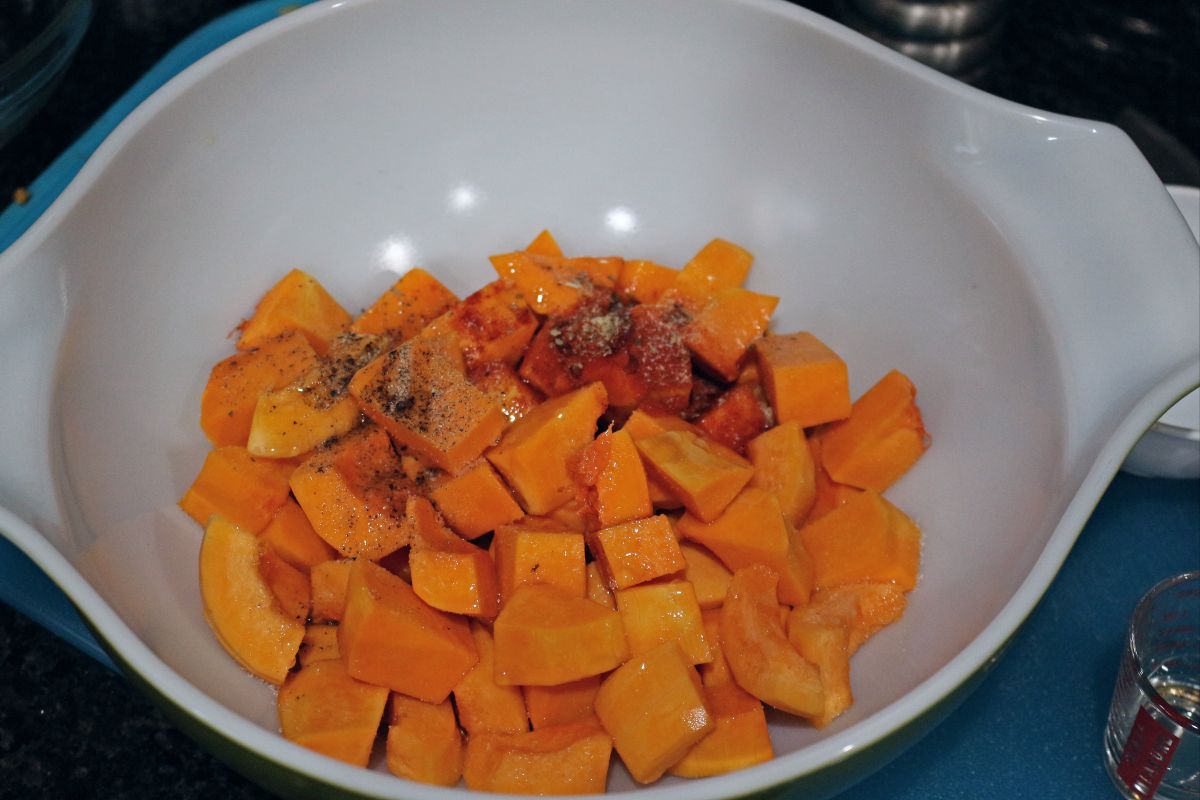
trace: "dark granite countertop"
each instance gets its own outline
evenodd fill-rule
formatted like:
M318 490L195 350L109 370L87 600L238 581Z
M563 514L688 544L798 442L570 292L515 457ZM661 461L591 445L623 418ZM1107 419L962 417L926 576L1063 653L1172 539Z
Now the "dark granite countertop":
M7 607L0 605L0 798L260 798L268 796L199 749L126 682ZM1143 149L1166 183L1200 184L1200 31L1200 5L1173 0L1014 0L999 49L981 86L1001 96L1053 111L1114 122L1123 126ZM32 181L143 73L180 39L215 17L242 4L237 0L98 0L94 20L69 71L50 102L0 154L0 210L8 204L15 189ZM835 0L813 0L801 4L836 17Z

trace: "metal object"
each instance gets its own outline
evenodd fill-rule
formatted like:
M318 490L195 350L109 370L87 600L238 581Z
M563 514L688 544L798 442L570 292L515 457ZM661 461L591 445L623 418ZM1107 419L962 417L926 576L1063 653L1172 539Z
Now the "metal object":
M852 4L865 19L872 21L879 29L896 36L908 39L923 38L942 40L976 36L993 27L1000 21L1007 4L1006 0L947 0L941 3L934 0L850 0Z
M979 83L989 75L989 63L998 48L1003 29L1002 18L996 15L991 26L972 36L954 36L938 39L904 35L896 32L859 12L858 2L872 2L876 0L841 0L840 17L843 23L861 33L915 60L969 83ZM958 7L972 4L972 0L944 4L930 3L910 3L903 0L881 0L893 6L914 6L927 7L942 5ZM981 5L995 6L1003 4L1003 0L973 0Z

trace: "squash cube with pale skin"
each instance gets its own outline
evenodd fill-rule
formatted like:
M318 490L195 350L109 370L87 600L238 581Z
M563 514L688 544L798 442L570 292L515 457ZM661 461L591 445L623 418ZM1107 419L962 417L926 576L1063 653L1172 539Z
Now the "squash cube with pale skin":
M707 303L695 315L684 331L684 342L695 358L706 368L724 381L734 381L738 376L739 370L752 345L764 335L779 298L739 288L725 288L714 293Z
M442 611L485 619L493 619L499 609L499 585L495 565L489 552L460 538L445 526L430 502L423 497L412 496L408 498L406 515L413 539L409 555L409 570L413 589L421 599L433 607Z
M218 641L235 660L251 673L275 685L283 684L305 634L305 622L294 607L285 607L276 597L270 578L262 568L265 548L257 536L220 516L213 516L206 527L200 550L199 579L204 616Z
M594 719L518 733L481 733L470 735L467 744L463 777L467 788L477 791L545 795L599 794L605 791L612 748L612 739Z
M687 567L669 518L662 515L656 515L587 533L588 547L611 589L624 589L657 578L676 573Z
M414 486L403 474L403 468L386 433L376 426L368 426L347 434L326 450L320 450L310 456L291 475L290 488L316 533L343 556L378 559L408 544L410 533L405 523L406 501Z
M348 327L352 318L317 280L301 270L293 269L278 282L261 298L251 318L242 323L237 348L243 350L255 347L268 340L290 331L298 331L304 335L318 354L323 355L328 351L334 338Z
M660 434L636 440L636 445L650 475L656 479L692 513L702 521L711 521L717 518L751 478L753 470L750 464L725 448L720 447L689 431L668 431Z
M523 686L522 691L531 725L535 730L548 727L582 721L594 717L594 702L602 681L602 676L597 675L553 686Z
M251 533L257 533L265 528L288 499L288 481L296 462L255 457L242 446L225 446L209 452L199 473L179 502L180 507L201 525L206 525L213 514L219 514Z
M711 731L713 725L699 677L685 654L675 642L666 642L647 653L632 658L605 679L595 700L596 713L613 740L614 745L630 773L638 782L649 783L656 780Z
M201 428L215 447L231 445L245 446L259 395L266 391L281 389L301 377L318 364L319 357L302 333L292 330L274 338L264 340L255 347L235 353L214 365L201 397Z
M505 524L519 520L525 514L513 498L507 486L487 461L482 459L469 466L464 472L441 483L430 492L430 498L451 527L463 538L474 539Z
M639 453L629 433L623 430L614 432L610 430L603 433L583 448L572 467L579 493L583 499L584 513L592 528L603 528L647 517L653 512L645 471Z
M713 720L713 730L690 749L684 757L669 769L670 774L681 777L697 778L723 774L770 760L773 756L773 749L762 703L732 682L714 687L704 686L705 703Z
M571 531L555 530L531 530L516 524L499 527L495 532L491 548L497 571L501 605L505 604L520 587L535 585L552 585L573 596L582 597L586 594L585 542L583 534Z
M597 420L607 407L607 393L602 383L593 383L572 392L547 400L511 426L498 444L487 452L486 456L516 493L522 505L529 514L547 514L570 500L574 493L574 483L567 464L594 439Z
M718 557L729 569L734 570L753 564L764 564L779 575L779 599L794 606L808 602L814 583L812 560L783 516L779 503L774 494L755 487L747 487L733 500L719 517L710 522L704 522L689 513L680 518L677 527L681 535L704 546Z
M350 676L432 703L442 703L461 679L478 661L478 654L465 618L437 610L422 601L408 584L382 567L364 558L357 558L350 570L345 609L339 629L339 646Z
M615 598L631 653L634 657L649 652L664 642L672 641L678 644L691 664L707 663L712 657L704 630L700 608L691 584L685 580L644 584L615 591Z
M920 565L921 532L914 522L888 501L873 491L866 490L851 497L838 507L800 529L799 536L812 559L815 587L821 589L862 582L892 583L906 592L916 586Z
M800 525L808 515L816 498L816 470L814 460L803 428L795 421L781 424L757 436L748 442L746 450L755 471L748 485L770 491L778 500L785 519L794 526Z
M350 383L350 392L358 401L364 413L383 428L400 446L408 448L427 462L456 474L494 443L508 424L497 404L468 381L447 351L450 345L443 339L415 337L404 344L386 353L362 368Z
M463 729L472 735L479 732L508 733L522 732L528 729L529 724L524 697L520 687L509 685L500 685L495 682L495 648L492 632L480 623L471 621L471 634L480 657L478 662L454 688L453 693L460 723Z
M457 725L454 708L448 699L438 703L430 703L392 692L388 717L386 748L386 761L389 772L396 776L423 783L448 787L456 785L461 778L464 754L462 736Z
M928 445L928 438L916 401L916 390L911 381L902 373L892 370L853 403L849 417L831 425L821 433L823 465L831 478L837 482L881 493L890 486L918 460Z
M778 575L767 567L756 564L736 570L729 586L729 593L721 610L719 627L721 650L738 685L766 704L795 715L811 718L821 717L825 707L824 691L818 669L797 652L786 636L777 594Z
M772 406L777 424L794 421L806 428L846 418L851 412L848 371L845 362L832 350L809 331L765 337L754 346L762 383Z
M557 685L607 672L625 661L628 656L628 649L619 614L584 597L568 594L552 585L522 586L503 607L493 626L495 649L495 681L502 685Z
M332 659L313 662L290 674L277 695L277 707L281 732L285 738L319 753L361 767L367 765L385 709L389 694L387 689L357 680L349 674L342 660Z
M402 276L352 322L350 329L354 333L384 335L389 337L399 344L417 334L430 322L445 312L458 302L458 298L430 273L418 267L411 269Z

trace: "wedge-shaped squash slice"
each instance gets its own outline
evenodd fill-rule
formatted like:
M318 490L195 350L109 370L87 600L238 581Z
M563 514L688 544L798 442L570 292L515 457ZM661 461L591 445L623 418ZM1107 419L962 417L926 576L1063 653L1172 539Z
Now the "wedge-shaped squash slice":
M456 723L454 708L448 699L439 703L430 703L392 692L390 701L386 750L386 762L390 772L400 777L424 783L442 786L455 786L461 778L463 759L463 738Z
M848 654L853 656L860 646L881 629L899 620L905 611L907 599L903 590L893 584L883 583L862 583L845 585L816 592L809 606L804 608L825 617L838 620L847 626L848 635L847 644Z
M720 635L722 652L738 685L768 705L799 716L815 718L824 712L824 694L818 669L799 654L786 638L777 597L778 574L761 564L735 570L720 617Z
M432 275L418 266L406 272L351 324L350 329L354 333L385 335L398 344L415 335L429 323L452 307L458 300L456 296Z
M632 776L641 783L652 783L681 758L712 729L713 724L699 677L676 642L667 642L649 652L631 659L605 679L595 701L596 712L607 731L612 735L614 745Z
M388 698L388 690L359 681L350 676L340 659L316 661L291 674L280 689L276 700L281 732L285 738L317 752L360 767L367 766Z
M212 369L201 398L201 428L215 447L246 444L257 399L263 392L282 388L301 377L318 364L318 355L300 331L291 331L274 338L265 340L255 347L236 353L217 363Z
M613 741L598 723L591 721L550 727L522 733L479 733L470 735L467 745L463 778L468 788L476 791L545 795L599 794L605 791Z
M509 685L498 685L495 680L494 640L490 629L473 620L470 624L472 636L479 654L479 661L453 689L454 701L457 708L459 721L463 729L472 735L481 732L504 733L517 733L527 731L529 724L525 702L520 687Z
M823 464L830 477L837 482L882 493L918 460L928 445L928 438L916 401L916 390L911 381L901 372L893 370L855 401L849 417L832 425L821 434Z
M339 629L339 646L350 676L432 703L439 703L446 699L454 687L479 659L466 619L436 610L420 599L408 584L382 567L364 558L357 558L351 568L347 588L346 607Z
M628 656L628 649L619 614L584 597L568 594L552 585L522 586L504 606L493 627L495 646L495 679L500 685L556 685L607 672L622 663Z
M200 551L199 571L201 595L205 616L217 639L236 661L254 675L276 685L282 684L294 662L305 633L305 621L299 618L294 608L283 608L274 593L262 568L264 546L254 534L219 516L214 516L206 528Z
M487 452L487 458L503 476L516 493L523 507L529 514L546 514L571 499L574 492L574 483L567 464L594 438L597 420L607 407L607 393L602 383L593 383L575 391L546 401L510 427L498 444Z
M548 229L543 229L525 248L525 252L538 255L562 257L563 253L556 240Z
M850 656L848 650L848 626L841 620L804 608L795 610L789 615L786 628L788 639L799 654L818 668L824 693L824 707L821 713L810 719L816 727L824 727L852 705L853 697L850 680Z
M301 270L293 269L265 294L258 304L252 317L241 324L241 335L236 347L243 350L257 346L270 339L290 331L298 331L304 335L318 354L323 355L328 351L332 340L350 324L351 317L317 280Z

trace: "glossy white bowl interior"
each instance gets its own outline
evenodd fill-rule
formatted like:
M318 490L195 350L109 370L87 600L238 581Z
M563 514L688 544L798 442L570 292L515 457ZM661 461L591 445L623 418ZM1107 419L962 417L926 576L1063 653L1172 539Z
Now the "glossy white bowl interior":
M986 663L1040 598L1104 487L1142 431L1198 381L1197 248L1171 200L1130 143L1116 129L1019 108L955 83L796 7L767 0L518 2L347 2L304 9L247 35L187 70L122 124L48 213L0 259L0 361L8 378L0 431L0 528L54 576L131 668L198 718L273 760L372 796L432 797L453 795L317 758L275 736L274 692L240 670L217 645L202 617L195 577L200 530L174 506L208 449L197 425L199 397L209 366L232 350L228 334L266 288L293 265L310 270L351 310L365 306L408 266L423 264L462 294L490 278L486 255L518 246L547 226L572 253L641 256L678 266L713 235L736 240L757 254L751 288L782 295L775 328L813 330L846 357L856 394L894 366L913 377L934 447L889 495L925 529L923 575L904 619L865 646L854 662L855 707L823 732L781 719L772 728L778 759L745 772L699 782L668 781L644 792L664 797L712 798L743 792L812 772L878 740L925 710ZM616 769L612 789L632 786Z

